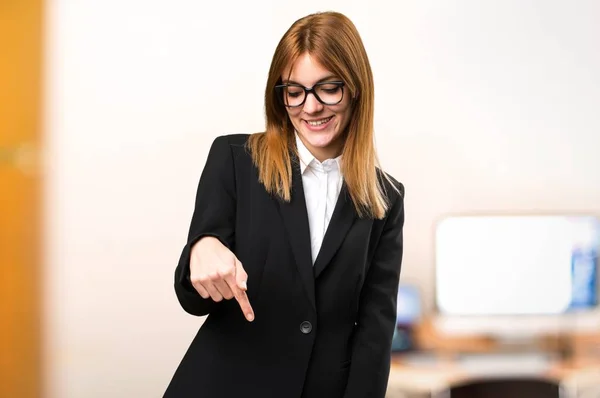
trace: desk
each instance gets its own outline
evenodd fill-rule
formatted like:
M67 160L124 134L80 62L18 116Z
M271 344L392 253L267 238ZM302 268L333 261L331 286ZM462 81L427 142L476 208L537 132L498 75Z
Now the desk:
M427 357L431 354L418 354L409 356L403 355L393 355L388 391L401 391L413 394L429 394L433 392L443 390L451 386L460 384L476 379L512 376L533 376L562 383L575 378L581 374L590 374L594 371L597 375L597 379L600 383L600 357L596 360L566 361L548 359L546 366L538 368L525 366L516 368L510 372L506 372L501 365L496 373L493 368L481 369L475 369L471 366L466 366L462 360L449 358L444 356L429 358L424 358L423 361L419 361L418 355Z
M561 343L547 339L528 351L531 355L521 365L511 368L508 362L502 363L504 354L490 339L475 336L458 340L446 339L438 335L434 337L429 329L425 334L420 330L418 339L425 350L406 354L393 354L388 391L400 391L421 396L444 390L452 386L476 379L495 378L506 376L532 376L554 381L560 384L577 385L593 382L600 384L600 356L597 349L600 345L600 336L567 336L568 343L571 348L571 356L559 355ZM481 366L477 366L476 359L478 355L484 360L498 358L499 368ZM527 354L518 353L516 358L526 358ZM586 380L579 382L584 375ZM536 360L536 356L545 360ZM471 361L475 357L475 362Z

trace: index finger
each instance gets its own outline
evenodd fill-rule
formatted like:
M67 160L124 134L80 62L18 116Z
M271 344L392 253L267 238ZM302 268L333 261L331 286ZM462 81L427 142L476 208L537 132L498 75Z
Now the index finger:
M235 284L232 288L233 293L243 312L247 320L251 322L254 320L254 312L252 308L247 295L245 291L241 289Z

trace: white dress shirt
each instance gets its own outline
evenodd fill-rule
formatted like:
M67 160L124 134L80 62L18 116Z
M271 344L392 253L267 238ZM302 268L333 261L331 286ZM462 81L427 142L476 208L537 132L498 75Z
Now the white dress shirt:
M308 216L311 242L311 251L313 266L320 249L328 226L338 199L342 184L342 179L340 163L341 156L334 159L328 159L323 162L318 161L305 146L296 133L296 141L300 162L303 187Z

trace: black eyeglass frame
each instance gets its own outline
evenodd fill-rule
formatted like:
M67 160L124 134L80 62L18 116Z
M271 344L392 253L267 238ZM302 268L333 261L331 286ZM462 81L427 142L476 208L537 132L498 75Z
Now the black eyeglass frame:
M283 105L289 108L297 108L303 106L308 96L311 92L314 96L321 104L331 106L341 103L344 97L344 89L345 83L342 81L328 81L316 83L313 87L309 88L296 83L280 84L275 86L275 90L280 94L282 94L283 89L289 87L295 87L300 88L304 90L304 97L301 103L297 105L288 105L282 97L282 95L278 95L278 98L282 101ZM338 86L342 91L342 95L339 101L332 103L328 103L323 101L318 95L315 90L319 86L327 85L332 84Z

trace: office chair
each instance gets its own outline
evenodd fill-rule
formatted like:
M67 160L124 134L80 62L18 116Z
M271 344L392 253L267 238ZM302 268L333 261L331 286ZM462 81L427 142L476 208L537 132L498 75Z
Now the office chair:
M433 398L538 398L562 398L566 396L559 384L548 380L533 378L526 378L516 377L514 378L495 378L474 380L450 387L433 395Z

